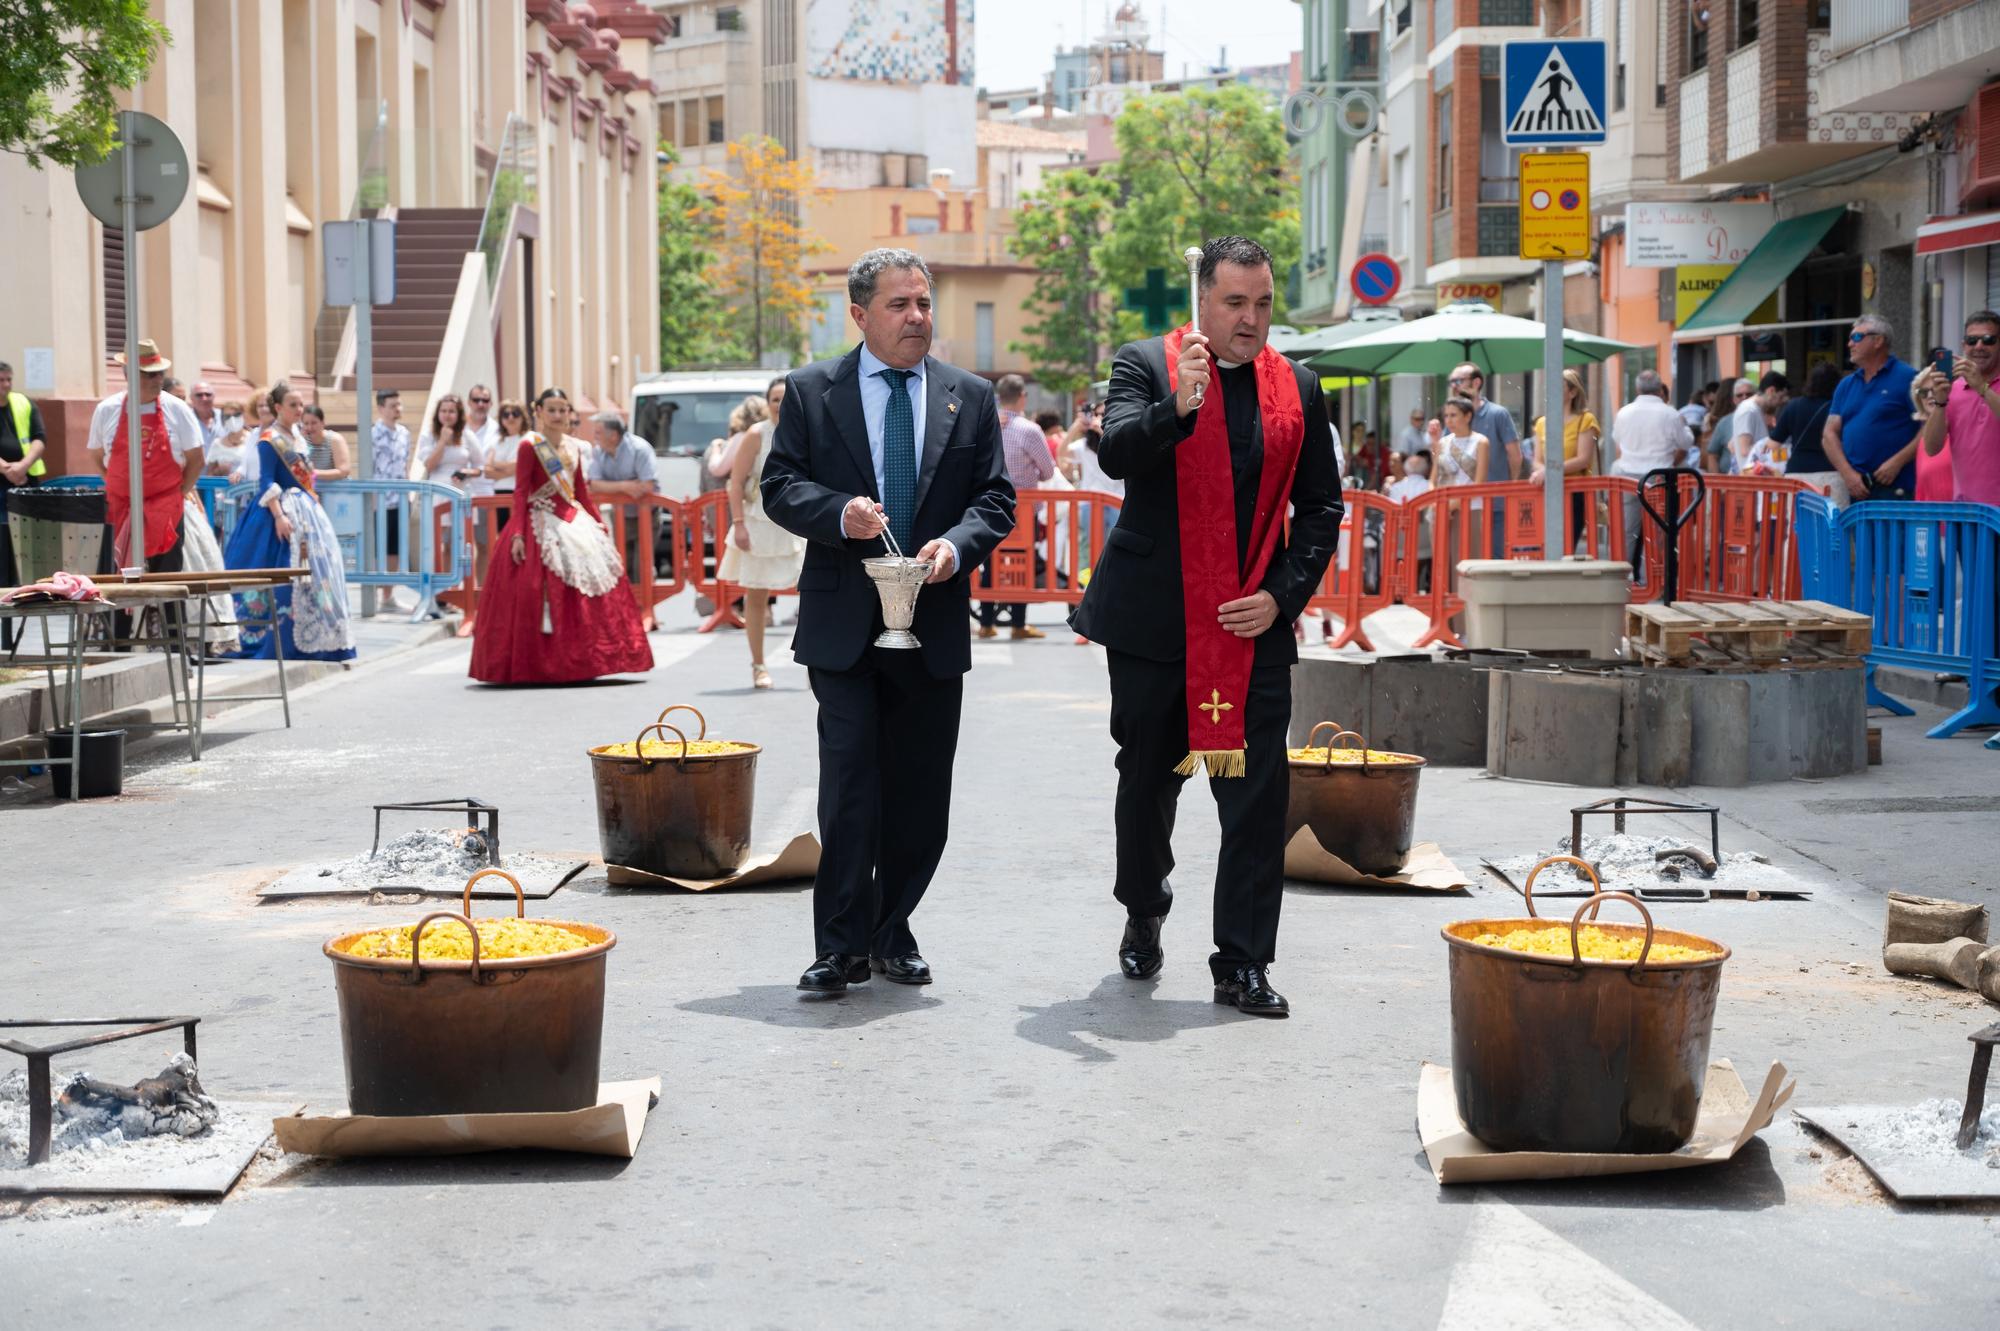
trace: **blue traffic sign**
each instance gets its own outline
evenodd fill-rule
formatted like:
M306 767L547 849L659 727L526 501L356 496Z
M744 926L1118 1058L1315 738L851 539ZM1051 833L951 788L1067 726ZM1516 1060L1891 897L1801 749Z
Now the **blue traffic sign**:
M1357 298L1367 305L1380 305L1392 300L1400 288L1401 274L1399 265L1387 255L1372 252L1359 258L1350 272L1350 286Z
M1503 142L1515 146L1565 146L1597 144L1605 141L1607 44L1602 40L1540 40L1508 41L1503 48Z

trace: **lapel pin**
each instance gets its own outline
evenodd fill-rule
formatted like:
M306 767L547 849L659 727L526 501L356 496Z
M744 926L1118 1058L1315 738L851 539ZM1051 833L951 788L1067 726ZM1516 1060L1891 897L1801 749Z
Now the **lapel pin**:
M954 401L953 403L948 403L947 407L948 413L955 414L957 410L957 405Z

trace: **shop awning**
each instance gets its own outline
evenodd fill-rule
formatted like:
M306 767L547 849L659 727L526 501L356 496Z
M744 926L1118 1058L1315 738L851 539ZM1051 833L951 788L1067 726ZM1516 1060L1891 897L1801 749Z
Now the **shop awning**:
M1742 324L1795 269L1806 258L1845 213L1845 207L1835 207L1778 222L1717 289L1681 324L1676 336Z
M1918 255L1936 254L2000 244L2000 210L1979 213L1934 218L1918 227L1915 251Z

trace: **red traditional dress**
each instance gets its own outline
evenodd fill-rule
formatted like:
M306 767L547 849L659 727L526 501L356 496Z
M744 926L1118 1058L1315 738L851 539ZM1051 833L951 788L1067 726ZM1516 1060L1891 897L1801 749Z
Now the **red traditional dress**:
M470 676L483 682L510 684L566 683L652 669L653 658L618 550L598 515L572 441L553 444L532 433L519 445L512 515L501 532L478 603ZM511 554L516 537L525 542L526 558L517 564Z

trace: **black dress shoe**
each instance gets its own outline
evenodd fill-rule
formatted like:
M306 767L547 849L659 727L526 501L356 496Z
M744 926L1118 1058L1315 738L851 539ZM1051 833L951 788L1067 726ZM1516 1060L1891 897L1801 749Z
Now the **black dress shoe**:
M865 982L871 977L867 958L839 953L822 954L801 976L797 985L798 989L816 992L837 992L845 990L849 985Z
M869 957L868 962L873 972L883 975L890 982L908 985L927 985L932 983L932 974L927 962L918 954L913 952L904 955L887 957Z
M1289 1012L1288 1002L1283 996L1270 987L1264 965L1251 965L1237 968L1224 978L1217 980L1214 991L1214 1002L1235 1006L1240 1012L1267 1017L1287 1017Z
M1165 915L1147 917L1129 916L1119 950L1120 965L1125 977L1133 979L1145 979L1156 975L1163 967L1164 955L1161 936Z

